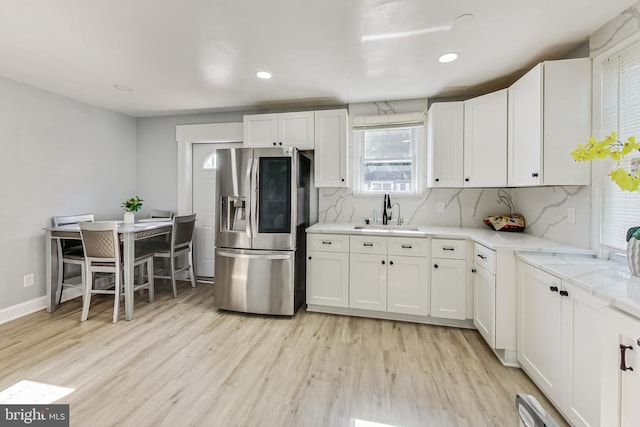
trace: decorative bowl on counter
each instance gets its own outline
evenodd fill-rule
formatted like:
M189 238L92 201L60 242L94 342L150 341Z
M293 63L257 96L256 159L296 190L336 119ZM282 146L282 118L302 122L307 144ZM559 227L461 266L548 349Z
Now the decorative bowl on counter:
M483 222L487 225L492 229L496 231L504 231L519 232L524 230L525 226L524 216L517 214L512 214L510 215L499 215L491 216L484 218Z

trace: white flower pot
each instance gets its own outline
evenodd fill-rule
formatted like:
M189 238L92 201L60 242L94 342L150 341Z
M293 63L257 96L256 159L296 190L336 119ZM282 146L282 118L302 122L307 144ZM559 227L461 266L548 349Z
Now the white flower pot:
M640 276L640 240L633 237L631 237L627 245L627 259L629 268L632 275L636 276Z
M134 213L132 212L125 212L124 215L124 223L127 224L133 224L135 219Z

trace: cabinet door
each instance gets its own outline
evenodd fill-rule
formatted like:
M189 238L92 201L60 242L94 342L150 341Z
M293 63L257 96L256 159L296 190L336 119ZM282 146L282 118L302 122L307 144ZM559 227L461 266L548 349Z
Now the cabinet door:
M506 187L507 181L507 89L499 91L471 99L464 102L464 178L463 186L468 187Z
M601 388L601 343L603 336L603 313L604 305L601 301L587 292L563 281L562 308L562 373L563 377L562 382L566 389L562 394L564 400L559 405L564 408L571 424L578 426L595 426L600 425ZM636 423L640 422L640 418L635 419Z
M558 278L522 262L518 262L517 298L518 318L518 333L517 358L523 368L532 379L552 400L559 402L561 397L560 387L561 365L561 299L559 293L561 282Z
M278 114L278 145L292 146L302 150L313 150L315 146L314 141L314 112L300 112L284 113Z
M309 251L307 259L307 269L306 280L307 284L306 293L306 303L311 304L339 307L348 307L349 281L349 254L338 252L323 252Z
M391 312L425 316L429 314L429 287L427 271L428 259L419 257L389 256L388 263L387 311Z
M466 302L465 304L466 292L465 260L441 259L432 258L431 275L431 316L452 319L465 320L465 316Z
M542 167L541 163L543 122L542 121L542 99L543 89L542 82L543 64L539 64L511 86L508 91L509 120L508 133L508 186L540 185L542 181Z
M428 158L427 183L428 187L462 187L463 161L464 102L444 102L432 104L428 112Z
M496 300L495 289L496 281L495 276L480 266L476 265L474 277L474 324L480 333L491 347L495 349L495 323L496 315L495 306Z
M348 117L346 109L338 110L315 111L315 152L314 156L315 176L315 187L348 187L349 168L348 167L348 136L347 125Z
M606 311L605 329L604 333L602 391L603 412L601 425L637 426L640 419L640 406L637 401L640 394L640 320L609 308Z
M259 114L257 115L244 115L243 122L244 145L250 147L267 147L276 145L278 138L278 127L277 120L278 114Z
M381 311L386 311L387 295L386 296L387 282L387 267L386 256L377 254L366 254L350 253L349 307L354 308Z

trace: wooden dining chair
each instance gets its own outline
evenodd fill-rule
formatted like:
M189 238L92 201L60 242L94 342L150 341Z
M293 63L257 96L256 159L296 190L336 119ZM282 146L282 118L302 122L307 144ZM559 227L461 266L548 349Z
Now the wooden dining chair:
M169 240L168 242L156 241L149 241L141 242L141 246L147 252L153 252L155 257L168 259L169 263L169 275L164 275L156 274L154 278L162 278L171 280L174 298L177 297L176 274L184 271L188 271L190 280L192 287L196 287L196 277L193 264L193 255L192 246L196 215L173 216L173 225ZM178 268L178 262L180 257L184 258L184 265Z
M58 300L58 304L62 302L63 290L66 288L84 289L85 277L83 246L81 240L71 239L57 239L57 258L58 270L57 287L60 293ZM82 214L84 215L62 216L56 216L52 217L52 223L53 227L76 224L83 222L94 222L94 214ZM64 266L69 265L77 265L80 269L81 283L73 283L68 277L69 269Z
M86 287L85 285L81 321L87 320L92 294L114 294L114 301L113 324L118 321L120 299L124 289L121 252L117 229L117 223L113 221L103 221L101 222L87 222L79 224L84 248ZM134 267L146 265L147 281L141 280L133 286L132 296L137 290L148 289L149 295L149 302L153 302L154 296L153 253L136 249ZM112 273L114 277L114 289L101 289L96 286L96 273Z

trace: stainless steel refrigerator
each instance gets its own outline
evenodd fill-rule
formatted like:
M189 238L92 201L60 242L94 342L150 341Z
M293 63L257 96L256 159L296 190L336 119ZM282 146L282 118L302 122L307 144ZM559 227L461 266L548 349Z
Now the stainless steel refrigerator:
M312 188L310 159L293 148L239 148L217 150L218 195L217 206L215 265L214 306L221 309L251 313L285 315L293 315L304 302L305 288L305 230L309 223L309 206Z

